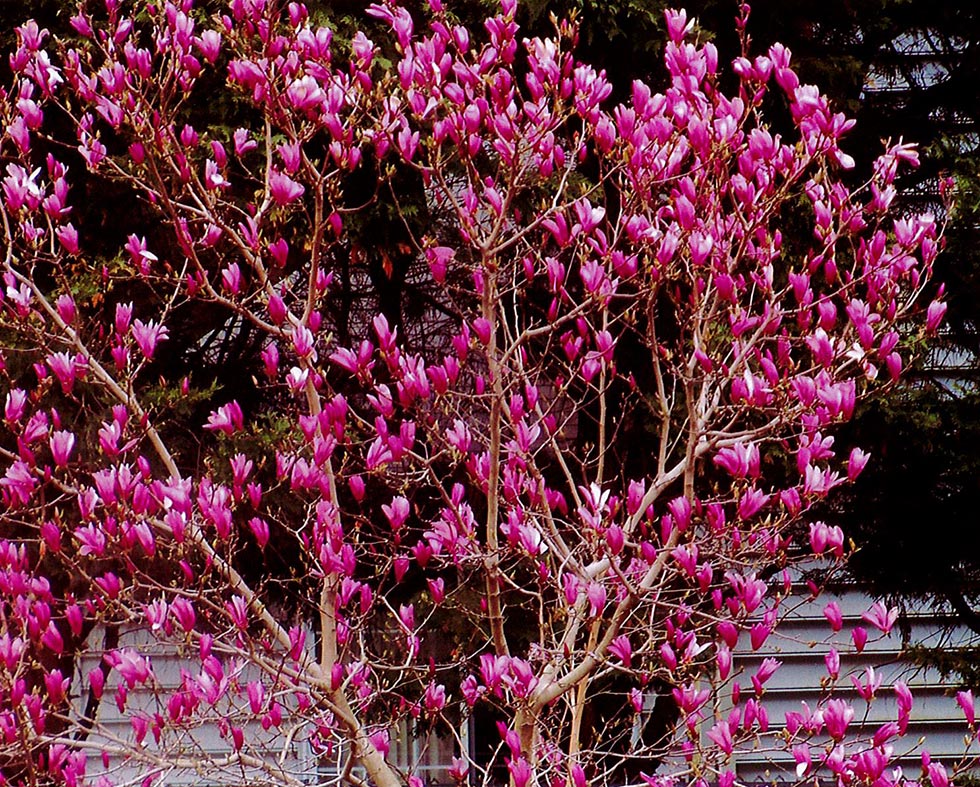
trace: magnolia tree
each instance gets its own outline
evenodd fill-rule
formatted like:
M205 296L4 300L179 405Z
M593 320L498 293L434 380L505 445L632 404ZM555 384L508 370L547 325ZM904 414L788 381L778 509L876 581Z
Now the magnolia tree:
M827 654L826 694L819 706L769 719L765 684L780 664L772 658L734 684L733 648L763 649L803 564L837 565L846 552L843 533L807 513L834 488L859 474L868 455L835 447L831 433L871 390L898 378L911 344L938 327L945 306L921 302L941 240L933 217L893 215L896 170L917 160L911 145L889 146L858 190L840 179L855 164L838 145L852 124L794 74L786 48L739 57L723 77L713 45L696 43L684 12L668 13L663 92L635 82L627 101L612 107L605 75L573 58L574 25L557 24L553 39L522 38L513 0L472 31L431 0L424 27L399 5L370 5L375 44L361 31L339 44L296 3L238 0L212 18L184 2L126 7L114 0L77 11L72 41L54 42L33 22L19 27L10 87L2 94L3 238L0 588L0 784L170 783L197 774L211 784L422 783L393 753L394 735L455 739L448 775L462 784L734 783L739 750L785 752L789 779L891 785L908 778L892 767L909 720L910 692L898 684L895 718L873 730L855 724L876 694L872 676L847 698L836 697L840 650L863 648L865 628ZM206 367L169 380L168 347L204 359L207 345L251 337L238 384L218 385ZM145 207L108 217L125 242L115 252L80 222L108 190ZM923 783L946 787L951 773L924 756ZM887 632L895 619L881 606L866 613L867 625ZM461 729L475 717L482 748L463 745ZM188 314L209 315L209 329L189 336ZM199 743L204 729L221 738L220 750ZM210 100L234 121L206 117ZM651 720L652 695L671 708ZM771 131L763 111L775 113L783 133ZM972 729L972 697L959 697Z

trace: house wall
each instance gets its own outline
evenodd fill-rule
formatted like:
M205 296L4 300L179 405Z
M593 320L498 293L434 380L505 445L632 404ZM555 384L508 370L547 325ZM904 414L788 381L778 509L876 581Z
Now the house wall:
M903 656L905 642L951 649L979 644L980 637L964 626L950 626L948 617L930 610L924 603L915 608L886 636L860 618L875 600L853 586L824 594L810 603L802 586L794 599L786 600L790 613L759 651L753 652L745 636L734 653L734 669L741 672L740 684L751 693L749 678L767 656L779 659L783 664L766 684L766 704L772 729L783 729L786 711L800 711L804 702L814 711L827 696L828 678L824 658L831 629L822 611L828 602L837 601L843 616L843 629L831 640L840 654L841 668L834 695L852 701L856 712L853 727L872 734L881 724L898 718L893 687L896 681L905 681L915 699L907 734L896 747L895 760L911 778L918 778L922 749L928 749L933 759L951 768L967 751L963 735L969 733L955 698L956 682L933 669L918 666ZM788 752L754 751L738 754L734 763L739 779L746 784L796 781L795 762ZM853 686L852 677L864 681L870 667L882 681L874 702L868 705ZM850 636L857 626L867 629L870 637L862 652L858 652ZM978 752L975 739L970 750L975 756Z
M954 696L956 687L935 670L918 667L903 658L904 641L952 649L977 644L978 636L964 627L950 629L947 620L924 607L910 614L904 632L900 624L884 636L860 618L875 600L853 587L826 594L810 603L802 586L795 596L783 602L787 617L759 650L753 652L745 637L734 651L733 672L746 697L752 692L750 678L765 657L777 657L783 664L766 684L765 698L772 731L782 729L786 712L801 710L804 701L814 710L827 698L827 674L823 659L831 631L822 609L830 601L837 601L843 613L843 629L832 639L841 655L841 672L834 695L851 699L857 712L854 723L871 733L882 723L897 718L893 684L902 679L915 696L911 724L902 744L910 750L896 752L896 761L915 779L919 773L921 748L928 748L934 759L951 767L963 757L966 726ZM332 759L315 756L302 734L265 733L255 722L246 727L246 737L254 754L267 762L263 769L228 763L229 745L214 723L190 727L164 742L188 753L187 763L164 755L148 733L143 749L144 760L136 763L111 754L103 763L99 756L101 741L110 748L114 741L132 741L133 732L128 716L121 715L113 699L117 681L113 672L100 708L98 732L90 737L90 776L108 773L115 784L138 783L150 770L160 770L159 785L280 784L287 782L329 784L339 780L344 757L339 747ZM403 769L412 771L433 785L452 784L447 768L454 753L471 747L471 736L480 734L465 723L457 734L418 736L405 726L392 730L392 759ZM166 690L181 683L181 670L189 669L190 661L143 633L131 632L121 635L120 647L134 647L152 657L159 695L147 687L130 691L127 707L144 709L147 714L166 713ZM788 751L759 749L735 754L732 764L741 782L746 785L797 781L794 762ZM852 676L863 680L869 667L882 679L877 700L868 707L851 684ZM858 653L851 640L851 631L861 625L871 634L863 652ZM226 762L226 768L209 772L191 767L191 760ZM98 648L81 660L79 674L84 675L98 664ZM231 674L233 681L248 682L248 667ZM93 642L101 642L101 633L95 632ZM280 730L289 730L288 719Z

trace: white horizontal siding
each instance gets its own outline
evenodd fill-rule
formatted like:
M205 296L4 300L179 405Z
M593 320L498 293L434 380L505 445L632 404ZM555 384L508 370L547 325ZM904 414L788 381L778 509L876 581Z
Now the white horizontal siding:
M745 698L753 694L750 678L765 657L776 657L783 664L765 685L765 702L773 732L782 729L786 713L801 710L804 701L814 710L827 698L825 656L829 641L840 651L841 671L834 692L852 701L857 715L851 729L871 733L880 725L897 717L892 685L900 679L909 686L915 699L908 733L897 745L895 759L916 778L921 747L929 749L934 759L952 765L964 754L966 727L951 686L936 670L918 668L903 659L903 639L898 627L885 637L859 618L874 600L857 590L824 595L814 602L807 602L804 595L783 601L786 617L758 652L752 652L745 635L735 649L733 671ZM117 785L137 784L153 769L163 770L158 785L254 785L286 783L285 775L305 784L328 784L339 777L338 765L314 757L301 732L287 739L281 731L266 732L254 721L243 723L250 752L265 763L265 769L230 762L231 748L214 723L202 723L168 735L159 745L149 732L136 760L109 755L106 768L98 755L100 745L133 744L135 736L128 717L120 714L113 699L117 680L113 671L99 710L98 725L88 742L92 749L88 773L91 778L105 771ZM129 692L128 708L165 715L168 692L180 684L181 668L191 671L200 668L196 652L186 660L176 647L158 642L146 633L128 632L121 637L120 647L134 647L152 659L157 687L140 687ZM401 767L439 784L452 782L446 770L454 748L453 740L415 740L405 727L392 731L392 759ZM795 764L788 752L776 748L737 753L732 762L741 783L750 784L777 781L796 781ZM963 627L948 632L942 617L923 610L908 617L908 641L948 648L977 644L977 637ZM851 684L851 675L863 680L867 668L873 667L882 680L876 701L868 707ZM838 602L844 618L842 631L833 636L822 609L830 601ZM870 631L864 652L856 652L849 635L858 624ZM79 675L86 675L102 658L97 646L79 663ZM193 767L190 761L225 763L221 768ZM233 701L243 711L248 702L241 697ZM101 643L101 632L96 632L91 641ZM238 681L247 682L247 671L239 675ZM83 707L85 696L75 699Z
M978 644L978 637L965 626L950 628L947 620L923 607L885 635L860 618L875 600L858 589L850 588L809 600L805 590L799 589L799 600L792 598L783 601L786 616L759 650L752 652L747 634L741 637L734 653L733 667L745 698L754 694L750 679L765 657L777 658L783 664L765 684L765 705L773 732L783 729L787 712L801 711L804 701L812 711L828 698L829 682L824 657L831 645L840 653L840 676L833 686L833 695L852 702L856 715L848 731L870 736L879 725L897 719L897 706L893 686L898 680L906 683L915 699L906 736L895 742L894 763L907 770L910 778L917 778L923 748L929 751L933 759L950 766L960 761L966 751L978 753L955 698L955 686L935 669L918 666L905 659L904 625L908 643L944 648L964 647ZM795 763L788 750L781 748L737 753L733 763L740 781L749 784L796 780ZM870 706L859 695L851 680L852 676L864 683L867 670L873 667L882 684ZM842 630L834 635L822 609L831 601L838 603L843 619ZM859 625L868 631L869 638L862 652L856 650L850 634ZM827 737L811 742L816 758L818 745L826 745Z
M158 713L168 719L167 701L172 691L181 685L181 670L196 672L201 668L199 658L188 659L177 645L159 641L147 632L131 630L120 635L119 648L133 648L151 660L155 680L128 690L125 713L120 713L115 699L120 681L115 670L111 671L98 712L96 725L86 742L97 755L90 754L88 772L94 784L99 775L106 774L116 786L140 784L149 773L160 773L154 785L248 785L255 787L288 783L292 780L308 784L315 781L316 767L305 738L283 734L289 727L288 717L279 730L265 731L248 710L247 697L230 692L221 702L220 715L233 719L243 730L245 743L242 752L258 761L260 765L243 762L236 756L230 741L223 737L214 718L213 708L204 705L192 719L176 728L168 726L158 743L150 731L139 745L130 719L134 713L141 712L151 717ZM75 715L80 716L87 699L87 674L102 660L102 631L96 631L90 639L94 646L79 660L78 669L86 690L76 702ZM233 680L243 687L248 683L250 670L244 666ZM125 757L114 754L120 748L131 748L135 756ZM111 753L105 757L98 756L101 749Z

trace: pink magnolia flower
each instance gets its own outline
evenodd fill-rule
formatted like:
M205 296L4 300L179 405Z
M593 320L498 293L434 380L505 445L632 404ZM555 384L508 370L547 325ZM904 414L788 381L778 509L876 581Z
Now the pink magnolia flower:
M685 531L689 526L691 522L693 511L692 501L686 497L681 496L673 499L667 504L676 525L681 531Z
M284 267L288 259L289 253L289 246L287 242L284 238L280 238L274 242L269 244L268 250L278 268Z
M626 539L623 529L617 525L613 524L608 527L605 534L606 544L609 550L612 555L619 555L625 547Z
M756 694L761 696L763 686L782 665L780 661L772 657L768 657L763 660L755 674L751 676L751 681L755 690Z
M249 131L244 128L237 128L233 134L233 138L235 154L240 157L257 148L258 144L255 140L250 138Z
M250 711L254 714L259 714L264 707L266 694L264 685L259 681L250 681L247 686L247 693L249 700Z
M727 720L721 720L714 725L707 733L707 737L716 744L721 751L727 755L731 755L734 749L734 744L731 727Z
M772 632L773 628L772 624L768 623L764 621L760 621L752 626L750 630L750 643L753 650L759 650Z
M414 605L411 604L407 605L402 605L399 607L398 614L399 619L406 631L411 632L415 630L415 622Z
M755 487L751 487L744 493L739 502L738 510L739 516L743 519L748 519L754 516L767 505L770 496Z
M23 390L18 388L8 391L5 401L4 416L8 423L14 424L19 422L24 414L27 397L27 393Z
M258 517L254 517L249 520L249 527L261 549L268 544L270 536L269 524L264 520Z
M532 768L524 757L518 757L515 759L505 758L508 770L510 773L514 787L528 787L532 776Z
M936 300L931 302L927 310L926 329L927 333L935 333L941 325L947 310L947 305L945 302Z
M467 782L467 778L469 773L469 764L465 759L461 758L453 757L447 770L456 783L462 784Z
M40 639L42 645L49 650L56 654L61 654L64 649L64 641L61 634L55 625L54 621L50 621L47 626Z
M713 460L718 465L735 478L743 478L747 477L758 478L760 471L760 454L758 446L754 443L747 443L740 441L732 446L721 449Z
M684 715L690 715L694 713L707 703L711 694L710 689L705 688L699 689L695 683L686 683L680 687L673 689L672 694L679 708Z
M822 468L812 465L807 465L805 469L804 480L804 492L809 495L823 496L840 484L842 480L836 471L832 471L828 468Z
M80 369L85 369L84 361L79 356L73 357L66 352L58 352L47 356L46 361L48 367L58 380L63 391L66 395L71 393Z
M472 326L473 330L476 335L479 342L483 345L488 345L490 341L493 328L490 322L486 318L480 317L473 321Z
M27 505L30 500L38 482L28 465L23 460L16 460L7 470L4 476L0 480L0 487L7 491L15 504Z
M318 110L328 102L327 94L315 78L308 74L293 81L286 90L286 98L292 108L303 112Z
M824 720L828 733L834 741L842 740L848 727L855 715L854 709L843 699L830 699L824 709Z
M219 431L227 435L231 435L243 428L243 414L241 409L236 401L232 401L218 408L218 410L212 412L209 417L208 422L203 428L212 431Z
M624 668L630 668L632 657L632 647L628 635L620 635L611 642L608 648L610 653L620 660Z
M365 461L366 467L369 471L376 469L394 460L392 451L383 438L377 437L371 444L367 453Z
M455 250L449 247L443 246L436 246L425 249L425 256L434 280L438 283L444 283L449 265L455 258Z
M95 583L109 599L117 599L123 587L122 581L114 572L108 572L95 579Z
M65 293L58 297L55 304L59 316L66 324L71 325L75 320L77 316L77 310L74 300L70 294Z
M298 394L305 390L310 378L310 373L308 369L293 366L287 376L287 384L294 393Z
M869 703L873 700L875 695L881 684L881 677L876 672L873 666L869 666L865 671L864 677L863 681L855 675L851 675L851 680L858 693L865 701Z
M204 182L207 188L213 190L228 188L232 184L225 177L219 164L212 159L208 159L205 163L205 167ZM205 234L205 245L213 245L220 237L221 232L220 228L212 225Z
M397 37L399 45L404 49L409 46L414 28L412 18L408 11L403 8L373 3L366 8L366 13L384 21L391 26Z
M426 688L423 699L423 705L427 713L431 715L436 715L445 707L447 699L445 686L433 683L429 683Z
M126 304L120 303L116 305L114 321L114 326L117 334L122 335L129 331L132 317L133 307L132 301Z
M934 787L949 787L950 783L948 774L945 766L938 762L930 761L925 768L929 778L929 783Z
M60 430L52 433L49 441L53 459L57 467L64 467L68 464L68 460L75 445L75 435L68 431Z
M832 680L836 680L839 677L841 664L839 652L835 648L831 648L825 656L825 664L828 675Z
M830 602L824 607L823 614L827 619L831 626L832 631L836 633L841 630L843 619L841 610L837 602Z
M410 512L410 503L404 496L399 496L392 499L391 504L382 504L382 509L390 524L393 531L399 530L407 519Z
M913 696L907 685L904 681L896 681L893 687L896 696L897 704L897 719L899 724L900 734L904 734L909 722L911 710L913 706Z
M193 602L183 596L179 596L170 603L170 611L181 627L185 632L189 632L193 630L196 622L196 617Z
M167 327L154 321L144 322L137 318L131 325L131 334L147 361L153 358L158 343L168 338L169 332Z
M194 36L193 42L202 55L209 63L214 64L219 56L221 47L222 37L221 33L216 30L204 30L200 36Z
M889 633L897 620L899 612L898 608L893 608L889 609L883 602L879 601L874 603L870 609L862 613L861 618L885 634Z
M239 595L235 595L231 600L225 603L226 610L233 623L239 630L243 632L247 629L248 621L248 608L247 603L243 597Z
M968 725L972 727L975 723L976 716L974 696L971 690L957 692L956 699L963 712Z
M222 286L232 296L238 295L241 289L242 281L242 277L241 270L237 263L232 263L221 271Z
M305 193L305 189L303 185L295 181L285 174L277 170L271 170L269 177L269 193L274 202L280 205L286 205L298 199Z
M675 10L669 9L664 12L669 36L672 42L676 43L681 41L693 30L694 20L689 21L685 10Z
M347 348L337 348L329 357L331 361L352 373L356 374L360 368L358 357L355 352Z
M842 557L844 550L844 535L842 529L838 526L829 526L823 522L810 523L810 544L815 554L822 554L828 550L837 557Z
M144 684L154 677L149 659L132 648L125 648L107 652L104 657L105 661L116 670L125 682L129 689L133 689L138 684Z
M145 619L151 626L152 631L166 630L168 626L167 619L170 611L169 606L164 599L158 599L143 607Z
M55 231L55 236L67 252L72 255L77 255L80 251L78 230L70 222L60 226Z
M298 356L303 359L309 359L315 362L317 358L315 346L315 337L312 331L304 325L299 325L294 327L291 335L294 348Z
M429 579L427 582L430 594L434 603L439 605L445 598L445 581L440 577L435 579Z
M864 469L870 458L870 454L855 446L851 453L848 462L848 479L852 481L856 479Z
M52 704L56 705L62 702L65 697L70 682L70 678L64 678L60 670L55 669L50 672L45 674L44 681L48 696Z
M279 368L279 354L278 347L275 342L271 342L261 351L260 355L263 362L264 372L267 378L272 382L277 379Z
M370 734L368 737L370 744L383 756L387 756L390 749L389 732L383 728Z
M269 297L267 306L270 317L274 325L278 326L283 324L288 314L284 301L278 292L275 292Z
M594 617L600 615L605 607L607 599L607 592L605 587L602 583L596 582L590 582L587 587L586 592L586 597L590 605L590 616Z
M350 477L348 481L349 488L356 501L361 502L364 500L366 489L366 485L363 477L359 475L355 475Z
M40 535L47 549L52 553L56 553L60 552L62 548L61 537L61 531L56 523L51 521L46 521L40 527ZM77 610L77 605L72 607Z
M823 328L817 328L814 334L806 338L806 342L812 351L815 363L819 366L827 367L831 365L835 356L834 346L830 337Z

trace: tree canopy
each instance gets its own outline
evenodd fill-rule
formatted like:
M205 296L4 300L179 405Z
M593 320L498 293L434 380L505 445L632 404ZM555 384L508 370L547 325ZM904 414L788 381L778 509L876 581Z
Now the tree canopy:
M458 752L448 776L514 784L735 783L738 750L771 751L775 767L888 786L898 783L895 746L910 722L911 691L898 682L888 721L873 730L855 725L855 702L840 693L839 650L860 652L869 633L828 616L826 697L769 727L766 688L780 662L764 657L743 689L732 669L735 648L758 652L780 624L802 570L818 561L838 569L846 551L844 531L818 514L832 492L859 477L869 455L834 437L866 399L895 389L909 359L940 327L947 305L932 281L952 186L942 179L940 213L896 213L898 173L920 163L915 146L891 139L861 168L844 146L853 121L798 75L783 44L752 48L744 5L735 22L739 53L730 64L682 11L667 12L662 75L624 85L574 54L581 28L556 19L549 34L521 35L516 3L505 0L474 26L433 1L417 13L386 2L366 9L375 26L334 31L321 10L249 0L196 10L190 1L131 7L111 1L73 10L64 39L30 21L18 27L2 102L3 384L0 496L0 769L12 784L169 780L204 771L214 783L298 784L314 778L392 787L421 777L392 758L392 725L447 731L479 715L493 744ZM968 750L959 762L922 761L922 778L937 787L973 764ZM879 602L861 620L885 634L895 613ZM879 688L872 671L855 685L868 706ZM121 732L100 713L110 695L125 726ZM217 753L194 737L209 728L224 742ZM177 676L158 669L164 652L180 660Z

